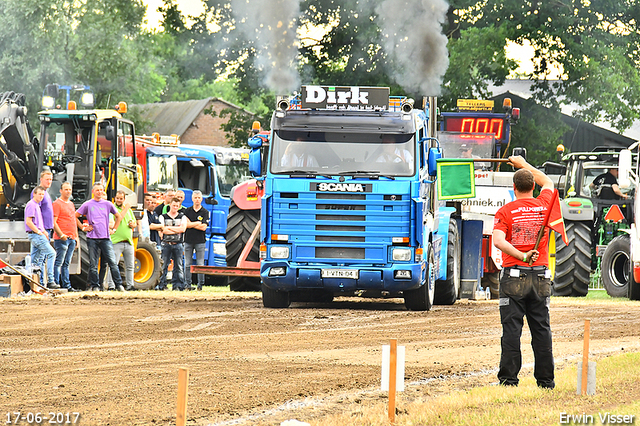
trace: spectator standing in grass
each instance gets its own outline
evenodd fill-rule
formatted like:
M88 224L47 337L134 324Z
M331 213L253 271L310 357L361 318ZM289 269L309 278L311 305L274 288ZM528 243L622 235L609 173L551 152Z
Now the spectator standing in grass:
M137 225L136 219L128 203L125 203L125 192L120 190L116 192L115 200L115 207L123 218L119 225L111 235L111 241L113 244L113 249L116 262L119 262L120 256L123 256L124 264L125 277L124 284L125 290L129 291L134 289L134 267L135 257L133 243L133 230ZM113 279L108 275L107 282L109 289L115 288Z
M204 265L204 261L206 237L206 232L209 222L209 211L202 207L202 192L196 189L192 194L193 206L186 209L184 213L188 219L187 228L184 235L185 247L185 275L187 288L191 288L192 281L191 266L193 262L193 254L195 251L196 261L196 265ZM201 291L204 284L204 274L197 274L197 290Z
M54 241L53 243L56 254L54 269L55 282L61 287L71 291L75 291L71 285L69 274L69 266L75 249L77 245L78 233L78 228L83 227L76 215L76 210L74 204L70 199L72 192L72 187L69 182L65 182L61 185L60 192L60 197L53 202L53 208L54 222L53 226L54 232Z
M172 283L172 290L185 290L185 285L183 269L184 259L184 249L183 238L187 225L188 220L184 214L179 211L182 202L178 198L174 198L170 203L170 211L158 217L162 226L163 239L162 240L162 250L163 270L160 282L156 288L159 290L165 290L167 285L167 274L170 261L173 260Z
M49 235L45 228L40 205L46 193L45 187L37 186L33 191L33 197L27 204L25 208L25 229L31 242L32 264L41 268L46 265L46 271L47 283L44 284L44 275L41 282L48 288L60 288L55 282L54 272L55 252L49 241Z
M100 256L103 256L108 265L112 278L116 285L116 288L120 291L125 291L115 256L112 243L110 236L120 224L122 217L118 211L112 203L104 198L104 186L100 183L95 183L92 188L92 198L84 203L76 212L77 217L83 216L87 217L88 225L83 226L83 230L87 232L87 241L90 258L90 267L88 279L88 283L91 291L100 291L102 286L99 282L98 266L100 261ZM113 214L115 219L113 229L110 225L109 214Z

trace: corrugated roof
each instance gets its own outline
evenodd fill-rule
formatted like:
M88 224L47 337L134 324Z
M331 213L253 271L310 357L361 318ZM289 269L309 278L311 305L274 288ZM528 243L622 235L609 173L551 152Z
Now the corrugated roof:
M138 108L143 118L155 123L154 130L162 135L168 135L173 134L182 135L196 119L214 97L204 99L175 102L167 102L132 105L132 107Z

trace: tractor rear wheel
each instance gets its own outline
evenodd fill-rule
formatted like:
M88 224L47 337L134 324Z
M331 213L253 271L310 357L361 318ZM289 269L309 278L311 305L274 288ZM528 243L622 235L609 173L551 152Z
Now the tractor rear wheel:
M459 296L460 286L460 239L456 219L450 218L449 224L447 248L447 280L437 280L435 284L434 304L441 305L451 305L455 303Z
M134 288L141 290L151 290L156 286L160 278L162 270L162 264L161 259L155 244L148 241L138 240L135 252L134 273Z
M226 243L226 258L227 266L232 267L236 266L241 254L258 222L260 218L260 210L242 210L232 200L229 209L229 214L227 220ZM228 280L231 291L261 291L261 286L260 279L237 276L230 276ZM246 260L250 261L259 262L259 238L256 238L249 254Z
M591 232L589 224L584 222L576 222L566 221L566 232L569 244L565 245L560 234L556 233L556 253L555 276L553 283L553 294L557 296L567 296L582 297L586 296L590 280L591 262Z

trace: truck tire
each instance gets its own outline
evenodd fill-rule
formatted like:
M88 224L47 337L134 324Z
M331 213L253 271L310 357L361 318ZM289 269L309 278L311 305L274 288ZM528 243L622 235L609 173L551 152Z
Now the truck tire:
M591 233L589 224L582 222L576 222L566 221L566 232L569 244L565 245L560 235L556 233L556 254L555 277L553 284L553 294L557 296L563 296L584 297L588 292L588 288L590 280L591 262Z
M499 299L499 279L500 273L496 272L494 273L485 273L481 281L481 285L484 289L488 288L490 289L491 299Z
M274 290L261 283L263 306L266 308L288 308L290 305L290 296L289 292Z
M447 250L447 280L437 280L435 284L434 300L434 304L441 305L451 305L455 303L459 296L460 288L460 239L456 220L450 217L449 224Z
M630 240L628 235L620 235L612 240L608 245L602 258L601 269L601 276L603 284L608 294L612 297L627 297L629 292L629 284L631 267L630 266Z
M432 247L430 244L427 248L427 260L428 266L425 283L418 288L417 289L404 291L404 300L406 308L413 311L428 311L432 308L435 295L435 270L434 272L435 261Z
M148 241L138 240L137 247L135 251L134 274L134 288L140 290L151 290L157 285L162 273L162 264L161 259L155 244Z
M226 258L227 266L232 267L236 266L239 258L255 227L260 218L260 210L242 210L232 200L229 210L229 214L227 220L226 243ZM259 278L252 278L237 276L230 276L228 280L229 286L231 291L261 291L261 284ZM247 261L252 261L259 262L259 238L256 238L250 253L247 257Z

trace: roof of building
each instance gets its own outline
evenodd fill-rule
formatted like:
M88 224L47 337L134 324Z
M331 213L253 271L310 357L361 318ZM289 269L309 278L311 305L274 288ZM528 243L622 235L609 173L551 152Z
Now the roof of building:
M165 102L132 105L131 107L138 108L142 117L155 123L154 131L162 135L168 135L172 134L183 135L196 119L211 102L219 101L226 104L232 108L241 109L241 108L227 101L214 97L210 97L204 99L196 100Z

